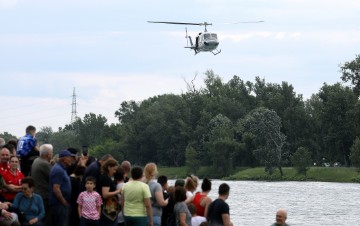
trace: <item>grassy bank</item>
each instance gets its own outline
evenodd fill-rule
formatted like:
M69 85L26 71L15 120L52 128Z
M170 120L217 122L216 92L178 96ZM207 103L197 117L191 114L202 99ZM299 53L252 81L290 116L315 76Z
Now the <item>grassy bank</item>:
M266 173L263 167L259 167L255 168L243 168L239 169L233 174L228 177L222 179L235 180L250 180L273 181L310 181L333 182L356 182L360 183L360 175L356 168L342 167L311 167L307 173L307 176L297 174L296 170L291 167L284 167L283 170L284 175L285 176L281 177L279 171L275 170L274 174L270 175ZM170 178L174 179L179 178L185 178L187 174L185 167L164 167L159 169L159 175L161 174L166 175ZM210 178L212 177L206 173L207 169L204 167L199 170L198 176L202 179L205 175Z

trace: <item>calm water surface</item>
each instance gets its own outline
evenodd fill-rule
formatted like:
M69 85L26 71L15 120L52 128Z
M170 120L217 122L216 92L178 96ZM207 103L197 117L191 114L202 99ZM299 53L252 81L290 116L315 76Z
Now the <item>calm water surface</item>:
M230 185L230 196L227 202L230 207L230 217L235 226L268 226L275 222L275 214L277 209L283 208L288 210L288 218L287 222L292 226L301 225L342 225L346 226L355 225L360 225L360 184L350 183L303 182L265 182L243 181L228 181L214 180L210 197L214 199L217 198L218 187L221 183L225 182ZM173 185L174 181L170 181L169 185Z

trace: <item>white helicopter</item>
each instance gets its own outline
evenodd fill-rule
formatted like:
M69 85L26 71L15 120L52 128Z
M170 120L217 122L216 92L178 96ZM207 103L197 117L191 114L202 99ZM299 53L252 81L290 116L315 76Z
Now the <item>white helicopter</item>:
M218 54L222 51L217 49L217 48L219 44L218 38L216 33L214 33L208 32L206 27L209 25L212 25L212 23L202 22L204 23L191 23L175 22L153 21L146 21L149 23L162 23L166 24L187 25L196 25L203 26L205 27L204 32L200 32L196 37L195 42L195 46L192 41L191 36L188 36L186 27L186 34L185 39L189 38L190 44L190 46L186 46L185 48L189 48L195 51L195 55L199 53L200 52L210 52L216 55ZM254 23L265 22L263 21L250 21L248 22L237 22L234 24L239 23Z

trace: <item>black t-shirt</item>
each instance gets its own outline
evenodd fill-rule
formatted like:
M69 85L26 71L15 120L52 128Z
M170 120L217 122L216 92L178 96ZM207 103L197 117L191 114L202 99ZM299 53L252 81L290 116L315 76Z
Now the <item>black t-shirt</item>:
M229 207L227 203L224 200L220 199L216 199L210 204L208 208L208 212L207 216L208 216L207 220L209 221L211 225L223 225L222 214L229 214Z
M113 183L113 181L108 175L102 174L100 178L100 182L99 186L101 193L99 193L103 198L102 193L102 187L109 187L109 192L112 192L116 190L116 185L114 181Z

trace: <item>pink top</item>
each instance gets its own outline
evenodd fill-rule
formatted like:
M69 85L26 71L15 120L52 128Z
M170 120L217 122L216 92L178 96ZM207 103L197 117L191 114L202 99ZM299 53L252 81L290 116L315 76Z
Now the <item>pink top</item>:
M85 219L94 220L98 220L100 219L100 215L97 208L103 204L101 196L95 191L91 192L84 191L79 194L77 201L78 204L82 206L82 209L81 216L85 218Z

